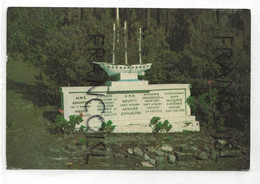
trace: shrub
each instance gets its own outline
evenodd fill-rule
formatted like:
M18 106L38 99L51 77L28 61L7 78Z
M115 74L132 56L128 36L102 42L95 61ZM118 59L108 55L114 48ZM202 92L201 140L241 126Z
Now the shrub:
M104 133L112 133L114 131L115 127L116 126L112 124L114 123L110 120L108 121L106 122L108 123L104 122L103 122L101 126L100 131Z
M56 116L55 123L59 134L60 133L68 133L68 134L72 133L75 129L76 125L80 124L83 120L82 115L73 115L69 116L69 121L65 120L63 114L60 114Z
M224 121L224 118L222 117L220 112L218 108L217 107L218 98L217 93L218 92L215 88L213 89L210 88L209 92L204 93L198 96L197 98L193 96L188 97L186 102L187 102L195 113L197 115L198 115L202 122L206 122L208 123L203 125L205 125L209 128L214 127L214 128L218 128L222 126Z
M172 127L172 125L168 123L170 122L167 120L166 119L163 123L160 121L158 121L162 118L158 117L153 117L150 122L150 125L148 126L152 127L152 132L155 133L166 133L170 131Z

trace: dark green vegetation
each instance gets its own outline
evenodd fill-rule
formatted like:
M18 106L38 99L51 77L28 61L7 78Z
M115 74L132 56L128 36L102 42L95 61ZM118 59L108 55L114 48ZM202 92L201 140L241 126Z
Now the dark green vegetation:
M204 112L205 108L196 108L196 114L202 125L215 124L219 126L229 126L243 129L245 126L249 126L250 113L250 10L190 10L168 9L120 9L121 26L125 19L128 23L128 40L129 48L128 55L130 64L138 63L137 30L141 26L143 30L143 62L149 62L153 64L152 69L144 77L152 83L190 83L192 95L197 98L199 102L203 101L211 108L210 92L216 89L214 105L210 112ZM115 9L96 9L52 8L8 8L8 60L22 60L38 67L41 72L40 78L45 82L42 84L43 92L47 97L39 101L37 105L50 104L59 106L60 100L58 88L61 86L102 85L107 79L105 72L91 64L92 61L99 61L112 62L112 25L115 21ZM118 51L116 57L116 63L124 63L123 52ZM104 40L98 36L95 43L93 35L104 35ZM120 40L123 40L123 34L121 34ZM101 50L92 50L97 48Z
M102 122L101 129L100 127L100 132L107 133L112 133L116 127L111 120L106 121L108 122Z
M55 126L54 121L60 105L60 95L58 89L61 86L101 85L109 79L103 70L91 64L92 61L101 61L112 62L112 25L115 21L115 9L33 8L8 8L7 45L8 56L7 73L7 159L9 168L71 168L64 164L48 159L50 147L64 147L68 144L62 134L53 134L49 129ZM176 135L181 137L179 144L187 142L188 137L200 136L201 140L212 139L207 128L225 132L228 137L231 127L239 130L234 133L237 143L249 149L250 101L250 14L249 10L197 10L143 9L120 9L120 19L128 21L129 64L138 63L137 31L138 27L143 27L143 63L153 63L151 70L143 77L151 83L190 83L192 97L188 101L197 118L205 129L202 134L188 132ZM134 141L126 141L127 145L122 147L124 140L118 134L112 134L108 140L108 146L112 147L114 153L122 151L139 141L148 146L160 145L161 137L151 142L153 134L133 136L141 138ZM208 165L197 167L187 164L183 169L245 169L249 167L244 157L229 161L221 160L217 163L209 161ZM82 127L82 131L72 139L83 144L86 127ZM99 57L95 56L93 48L101 48L105 50L105 54L101 57L102 53L98 53ZM117 53L116 63L123 63L123 53ZM84 166L70 166L74 168L98 168L93 161L94 165ZM93 35L104 35L104 45L100 36L95 44ZM174 141L175 135L169 137L165 139ZM112 164L106 166L102 163L104 168L112 168ZM170 169L182 169L178 165ZM129 136L125 140L130 140ZM110 145L109 140L113 140ZM246 157L249 158L248 151ZM197 143L203 144L203 141Z
M162 123L161 121L158 121L162 118L158 117L153 117L150 121L149 127L150 126L152 128L152 132L155 133L168 133L172 127L171 123L170 125L169 122L168 120L166 120Z

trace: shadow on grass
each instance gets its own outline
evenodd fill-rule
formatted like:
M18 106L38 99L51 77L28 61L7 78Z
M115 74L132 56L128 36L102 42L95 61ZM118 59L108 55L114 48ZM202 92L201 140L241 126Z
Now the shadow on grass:
M24 99L32 101L33 104L39 107L43 107L49 105L53 105L58 106L59 104L58 100L52 97L48 92L49 86L46 85L40 82L38 82L34 85L27 84L23 83L16 82L10 79L7 79L7 90L13 90L17 92L18 93L22 94Z

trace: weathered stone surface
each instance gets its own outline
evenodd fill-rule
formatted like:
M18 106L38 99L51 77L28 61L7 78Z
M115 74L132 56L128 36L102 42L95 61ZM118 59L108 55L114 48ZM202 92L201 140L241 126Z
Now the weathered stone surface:
M106 155L112 155L113 152L111 148L107 147L106 150Z
M194 152L198 149L196 148L198 147L192 146L186 145L188 146L181 146L180 149L181 152L186 152L184 153L190 152Z
M212 149L211 156L212 159L216 159L219 155L219 151L218 151L214 149Z
M220 152L220 157L235 157L241 155L241 151L239 150L224 150Z
M134 154L137 156L143 157L143 151L139 148L135 148L134 150Z
M164 145L161 145L160 149L166 152L172 152L173 151L173 147L171 145L167 144L162 144Z
M164 154L165 153L159 150L156 150L155 153L159 156L163 156Z
M127 152L130 154L133 154L133 149L132 148L128 148Z
M144 159L147 160L151 159L150 158L150 156L149 155L145 153L144 155Z
M153 165L148 161L144 161L140 163L142 164L142 166L151 168L155 166Z
M191 153L185 153L179 152L175 152L176 160L179 161L188 161L193 160L193 154Z
M204 151L209 152L210 152L211 149L209 147L205 146L203 149Z
M119 154L114 154L115 159L119 161L124 161L125 160L125 156L122 154L117 153Z
M151 153L153 153L157 150L153 147L147 147L146 150Z
M168 163L172 164L176 161L176 157L173 155L168 155L167 157Z
M57 153L61 151L61 149L59 148L50 148L50 152L56 152Z
M68 150L77 150L79 148L77 146L73 145L67 145Z
M165 161L163 156L156 156L155 159L158 164L159 164Z
M224 140L217 140L216 145L215 143L215 148L218 150L220 150L224 148L227 144L228 143Z
M90 151L90 149L85 145L83 145L82 148L82 150L86 151Z
M59 161L64 161L69 159L66 157L49 157L50 160Z
M207 160L208 158L208 154L205 152L198 152L193 155L198 159L203 160Z
M242 147L240 145L236 145L235 144L234 149L241 150L242 150Z
M82 150L76 150L72 152L71 155L73 157L79 157L84 156L86 152Z
M150 157L149 162L154 165L155 165L156 162L155 159L151 158Z

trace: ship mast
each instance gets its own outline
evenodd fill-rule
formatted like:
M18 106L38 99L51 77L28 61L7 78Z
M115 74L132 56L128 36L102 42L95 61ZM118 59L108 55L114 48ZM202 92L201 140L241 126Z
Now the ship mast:
M120 23L119 16L119 8L116 8L116 16L117 30L116 28L117 34L117 42L119 42L119 27Z
M139 47L139 63L142 64L141 51L141 38L142 30L140 27L139 32L139 45L138 43Z
M124 23L124 29L125 43L125 65L129 64L128 63L127 58L127 24L125 20Z
M115 43L116 31L115 24L113 24L113 46L112 57L112 61L114 65L115 63Z

